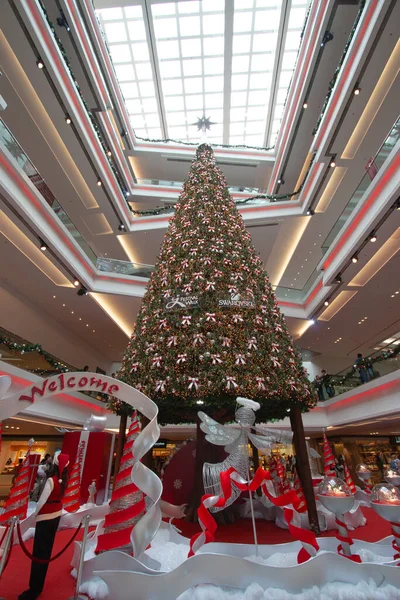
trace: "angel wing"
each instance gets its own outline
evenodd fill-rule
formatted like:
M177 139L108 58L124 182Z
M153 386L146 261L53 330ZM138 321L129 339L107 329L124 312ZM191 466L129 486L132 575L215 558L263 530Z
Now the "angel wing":
M270 428L254 428L258 434L271 440L273 440L272 443L282 443L284 444L292 442L293 435L292 431L283 430Z
M239 429L234 429L220 424L201 411L197 413L202 422L200 425L201 430L206 433L206 440L213 444L223 446L231 444L239 438L241 430Z

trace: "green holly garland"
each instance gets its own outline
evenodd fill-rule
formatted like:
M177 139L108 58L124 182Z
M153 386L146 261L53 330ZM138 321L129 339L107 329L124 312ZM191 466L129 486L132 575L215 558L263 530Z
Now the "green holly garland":
M235 205L238 206L246 204L255 200L268 200L272 203L280 201L285 201L290 200L295 196L300 194L303 188L315 159L316 153L315 151L313 154L307 170L298 189L288 194L260 194L241 199L234 200ZM154 216L166 213L171 213L175 212L176 204L175 205L163 206L158 206L153 209L143 210L135 210L131 208L131 213L136 216Z
M123 179L119 171L115 165L112 156L107 156L108 148L103 136L103 134L96 119L88 107L78 82L74 74L67 54L64 46L61 40L58 36L55 28L49 17L42 0L39 0L39 4L58 47L69 72L72 80L89 117L90 121L104 152L110 167L116 179L120 189L125 199L129 191L124 183ZM126 200L128 207L130 207L129 202Z
M12 351L18 352L21 354L32 353L34 352L40 354L42 358L46 360L57 372L70 372L74 370L78 370L80 369L70 368L64 363L45 351L40 344L24 343L20 343L14 342L11 338L0 336L0 344L5 346ZM46 372L42 369L35 369L34 372Z

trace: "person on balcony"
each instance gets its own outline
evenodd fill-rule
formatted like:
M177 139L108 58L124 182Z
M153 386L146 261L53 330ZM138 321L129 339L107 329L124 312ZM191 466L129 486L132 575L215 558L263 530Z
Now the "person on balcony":
M362 384L367 382L371 379L370 378L365 362L361 353L357 353L357 358L355 362L355 366L358 370L359 371L360 379Z

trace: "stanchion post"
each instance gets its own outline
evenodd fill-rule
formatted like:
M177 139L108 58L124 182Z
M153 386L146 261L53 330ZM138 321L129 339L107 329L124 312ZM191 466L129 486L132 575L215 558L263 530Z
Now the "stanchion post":
M15 526L17 521L17 517L13 517L10 521L9 529L5 540L3 552L0 562L0 580L4 570L7 563L8 555L9 555L10 547L13 542L13 538Z
M91 515L87 515L83 518L84 528L84 532L81 546L81 550L78 568L77 573L75 592L74 596L71 597L67 600L87 600L86 596L80 595L79 591L81 584L82 573L87 539L88 532Z

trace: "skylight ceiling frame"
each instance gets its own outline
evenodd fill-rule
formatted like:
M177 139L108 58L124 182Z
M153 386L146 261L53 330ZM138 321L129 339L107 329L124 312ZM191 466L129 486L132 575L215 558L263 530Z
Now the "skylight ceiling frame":
M271 138L273 120L275 112L276 102L283 58L283 56L288 28L289 18L291 7L291 0L283 0L282 4L280 20L278 31L278 41L279 47L277 53L276 51L272 77L272 83L266 121L266 126L264 138L264 146L268 146Z
M145 62L145 57L135 58L133 45L137 40L127 38L138 93L135 97L135 88L129 90L132 94L131 110L127 101L132 124L139 137L157 138L156 132L150 132L151 120L146 117L157 108L162 137L194 142L200 141L195 128L189 128L197 118L205 115L218 124L211 129L209 136L210 142L269 146L276 135L278 122L282 117L280 111L288 78L282 75L286 70L290 75L293 70L292 63L297 40L288 38L288 33L295 33L299 36L303 23L299 22L299 14L291 25L292 9L303 8L309 0L277 0L276 8L265 6L257 0L234 7L234 0L222 0L216 11L214 4L204 6L202 0L191 0L197 5L191 12L188 0L96 0L96 9L141 6L154 90L153 108L146 111L146 95L142 96L141 82L136 71L136 63ZM221 15L222 24L211 31L202 29L205 24L204 17L214 17ZM170 38L167 29L158 27L156 20L174 19ZM194 17L193 30L183 29L181 19ZM249 62L247 70L239 63L234 69L235 56L248 58ZM175 4L173 9L157 12L153 10L154 5ZM206 59L216 57L218 71L213 71ZM167 50L169 45L164 42L175 42L175 49L172 45L170 56L163 56L163 49ZM247 19L247 27L237 27L242 12ZM141 117L135 122L135 112L142 106ZM221 41L212 53L214 37ZM244 92L242 100L238 95L233 101L232 94ZM196 40L198 47L190 48L191 39ZM162 65L172 62L169 73ZM276 41L267 37L264 42L260 36L276 36ZM187 74L191 66L189 61L193 59L193 73ZM273 11L273 21L266 15L269 10ZM286 68L282 71L287 51L288 57ZM193 78L193 92L187 83ZM195 61L198 61L199 74L195 72ZM187 5L182 11L179 6L182 1ZM255 93L263 101L255 102ZM174 92L174 78L179 82ZM114 39L109 46L120 44ZM234 85L233 74L238 75ZM183 48L183 41L190 42ZM123 56L118 62L125 63ZM144 135L139 129L149 132ZM143 117L143 127L139 126ZM121 79L123 89L125 81ZM234 116L232 109L237 109ZM184 35L184 31L192 35Z

